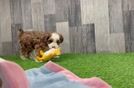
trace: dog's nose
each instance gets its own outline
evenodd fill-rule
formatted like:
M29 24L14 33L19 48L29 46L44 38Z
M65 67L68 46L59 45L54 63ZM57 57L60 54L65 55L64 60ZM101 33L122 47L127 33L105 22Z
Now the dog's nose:
M54 46L52 46L52 48L57 48Z

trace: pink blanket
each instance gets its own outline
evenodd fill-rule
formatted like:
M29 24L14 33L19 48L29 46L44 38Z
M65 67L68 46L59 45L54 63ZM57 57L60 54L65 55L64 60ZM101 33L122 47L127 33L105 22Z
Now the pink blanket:
M18 65L13 62L7 61L0 59L0 80L3 80L1 81L3 82L0 81L0 88L29 88L29 83L27 79L27 75L26 75L24 70ZM45 67L52 71L56 73L60 73L64 75L71 81L79 82L80 83L84 85L89 86L89 88L113 88L105 82L99 78L95 77L89 78L80 78L68 70L50 61L50 62L47 63L43 66ZM44 85L45 87L45 84Z
M49 62L45 64L45 66L55 72L62 73L63 74L68 78L73 81L76 81L86 85L90 87L91 88L113 88L104 81L97 77L87 78L80 78L68 70L50 61Z

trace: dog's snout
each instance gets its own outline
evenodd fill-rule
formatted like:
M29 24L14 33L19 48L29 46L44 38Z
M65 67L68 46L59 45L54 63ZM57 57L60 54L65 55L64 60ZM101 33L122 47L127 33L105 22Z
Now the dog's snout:
M57 48L54 46L52 46L52 48Z

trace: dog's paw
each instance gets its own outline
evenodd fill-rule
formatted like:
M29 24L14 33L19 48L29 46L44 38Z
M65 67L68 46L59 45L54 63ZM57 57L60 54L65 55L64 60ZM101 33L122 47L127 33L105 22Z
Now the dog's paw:
M22 60L26 60L27 58L21 55L20 57Z

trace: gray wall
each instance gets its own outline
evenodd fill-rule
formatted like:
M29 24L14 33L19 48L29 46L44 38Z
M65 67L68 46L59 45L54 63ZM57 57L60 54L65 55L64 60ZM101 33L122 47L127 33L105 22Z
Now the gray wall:
M0 0L0 53L1 55L18 53L17 33L17 29L22 28L26 30L30 29L38 31L43 31L58 32L63 34L65 40L62 46L64 53L71 53L69 52L78 53L100 52L127 52L134 51L134 0Z

